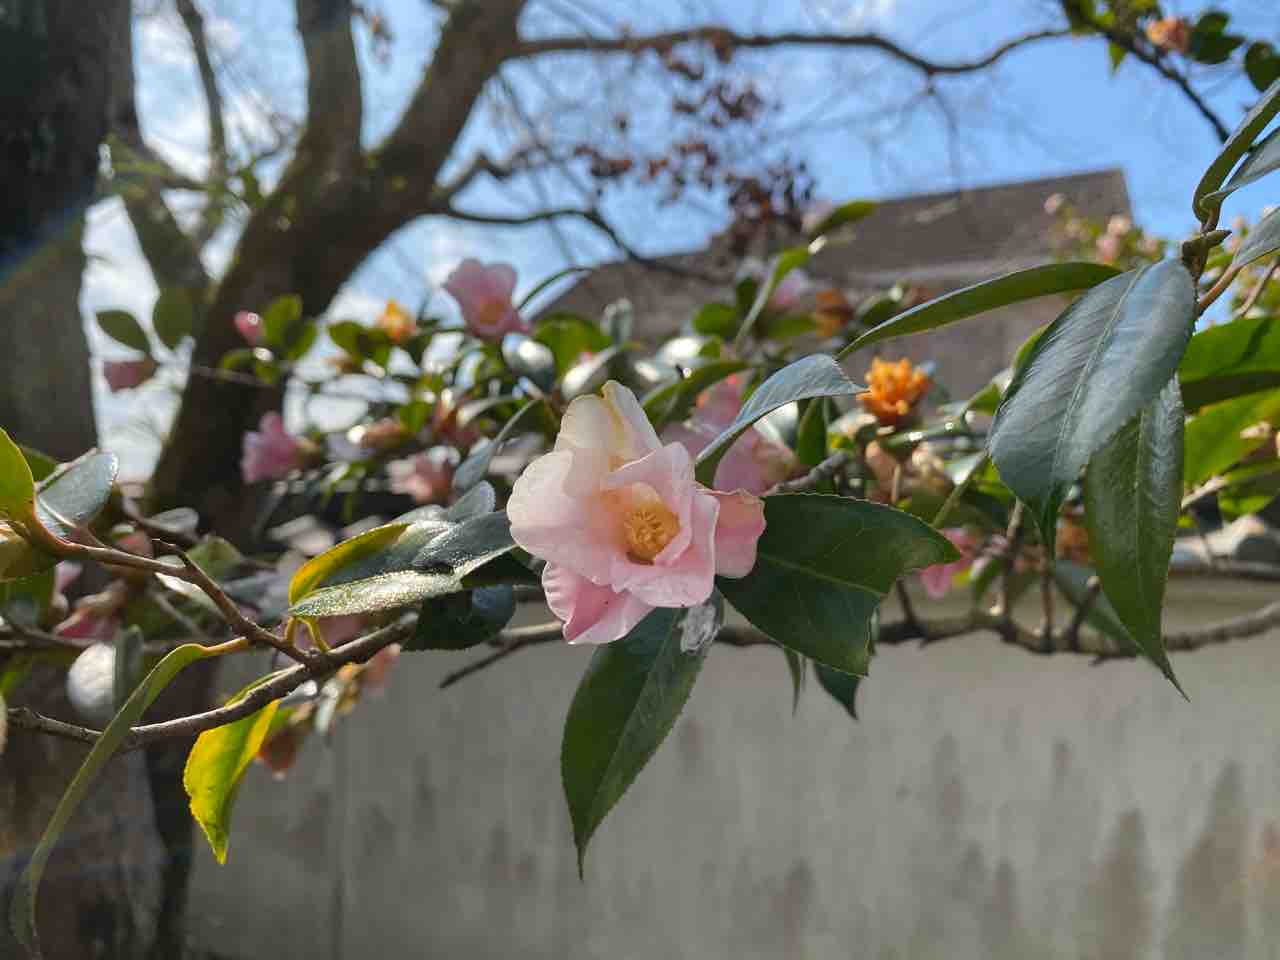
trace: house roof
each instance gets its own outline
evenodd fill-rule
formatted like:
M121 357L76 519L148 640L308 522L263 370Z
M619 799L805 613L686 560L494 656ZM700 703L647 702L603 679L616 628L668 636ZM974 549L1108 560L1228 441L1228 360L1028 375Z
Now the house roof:
M1129 214L1130 208L1123 172L1115 168L1060 177L885 199L870 216L832 235L826 247L813 258L808 268L812 275L850 291L881 289L902 281L941 292L1052 258L1053 252L1052 218L1044 211L1044 199L1058 192L1087 217L1103 219L1113 214ZM549 305L546 312L565 310L596 317L606 304L625 296L635 307L638 336L656 341L678 330L706 302L724 298L739 261L716 239L707 249L662 257L652 264L631 261L603 264ZM798 242L796 237L774 249Z

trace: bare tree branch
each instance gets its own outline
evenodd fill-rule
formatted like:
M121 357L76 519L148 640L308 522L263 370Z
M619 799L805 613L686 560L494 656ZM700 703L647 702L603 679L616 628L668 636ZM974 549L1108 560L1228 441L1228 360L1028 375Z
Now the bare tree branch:
M691 43L707 44L718 50L759 49L787 46L808 46L869 49L880 52L931 77L972 73L988 68L1016 49L1042 41L1070 36L1070 30L1059 29L1039 31L1010 39L979 58L966 61L944 62L934 61L908 50L886 37L872 33L783 32L768 34L744 34L719 26L708 25L644 35L625 35L607 38L579 35L557 36L524 40L518 45L514 57L529 57L558 52L610 53L614 52L635 53L646 51L665 52L680 44Z
M177 0L176 5L192 44L207 110L209 131L209 194L202 221L193 234L192 241L197 250L202 248L222 224L225 211L225 196L229 161L225 125L223 101L210 55L209 46L203 17L193 0Z

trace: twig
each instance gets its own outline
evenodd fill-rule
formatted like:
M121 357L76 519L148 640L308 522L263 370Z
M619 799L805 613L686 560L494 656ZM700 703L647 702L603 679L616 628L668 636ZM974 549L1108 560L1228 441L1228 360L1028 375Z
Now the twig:
M1079 645L1080 632L1101 590L1101 581L1095 576L1089 579L1086 586L1086 593L1077 606L1064 635L1068 648L1073 652L1078 651Z
M832 479L846 467L851 459L847 451L838 451L820 463L803 476L792 480L780 482L765 492L764 496L811 491L828 480Z
M1256 304L1267 286L1273 278L1280 266L1280 260L1275 260L1265 272L1259 281L1251 290L1243 304L1234 315L1235 319L1245 317Z
M1018 500L1012 512L1006 533L1005 566L1001 574L997 605L997 612L1006 627L1010 627L1013 623L1011 598L1013 577L1023 535L1025 506Z
M1041 572L1040 581L1041 590L1042 622L1039 632L1046 643L1051 643L1054 626L1054 608L1053 585L1049 562L1046 558Z
M1197 305L1197 314L1202 314L1228 289L1239 273L1239 268L1233 265L1226 269L1218 280L1204 294L1199 297Z
M439 684L440 689L444 689L477 672L488 667L528 646L550 641L562 637L562 624L558 621L530 626L510 628L501 632L494 642L501 645L497 650L472 662L465 666L446 675Z

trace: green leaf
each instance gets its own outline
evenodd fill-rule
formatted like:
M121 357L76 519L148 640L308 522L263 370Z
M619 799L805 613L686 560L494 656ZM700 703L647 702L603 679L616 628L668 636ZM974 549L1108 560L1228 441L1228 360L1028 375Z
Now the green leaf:
M1100 593L1094 598L1084 621L1094 629L1116 641L1120 648L1143 652L1127 631L1105 593ZM1085 600L1089 592L1089 582L1096 575L1094 570L1063 560L1058 560L1053 564L1052 573L1055 584L1077 609Z
M1008 387L992 425L987 444L1003 482L1032 509L1048 554L1053 555L1057 513L1063 500L1092 455L1156 396L1175 373L1195 322L1195 289L1191 276L1179 261L1163 261L1105 281L1067 308L1039 339Z
M263 326L263 339L267 345L283 349L291 343L296 334L295 328L302 318L303 308L302 298L294 293L275 298L262 314Z
M692 326L695 332L706 335L716 335L729 338L735 334L738 328L740 316L736 306L720 303L708 303L701 308L693 319Z
M1280 78L1280 59L1271 43L1260 41L1251 44L1245 54L1244 65L1248 77L1258 91L1263 91Z
M681 647L687 626L698 633L706 626L717 627L721 618L720 605L711 603L693 608L657 608L624 638L597 648L575 694L566 719L561 755L562 779L572 824L581 875L587 845L593 834L664 740L688 699L709 645L697 644L688 653Z
M0 615L7 621L31 628L37 628L43 624L51 603L55 581L51 564L47 569L29 576L10 580L0 585Z
M946 294L897 315L861 335L837 355L837 360L861 348L893 337L924 332L998 308L1030 299L1091 288L1117 275L1119 271L1109 266L1084 262L1067 262L1029 268L986 281Z
M0 517L21 522L32 518L35 506L35 486L30 467L20 448L15 444L6 431L0 428Z
M878 206L877 202L864 200L855 200L841 204L832 211L810 231L809 236L815 238L827 234L847 224L855 222L864 218L874 211Z
M1184 487L1191 490L1231 467L1264 442L1265 437L1241 436L1246 429L1258 423L1280 423L1280 391L1272 390L1240 397L1207 407L1187 422L1185 430Z
M1271 316L1244 318L1204 329L1192 336L1179 368L1184 403L1189 410L1196 410L1207 405L1280 385L1280 328Z
M735 342L739 347L752 330L757 320L763 312L783 279L793 270L803 266L808 262L814 252L821 248L823 241L819 239L812 242L809 246L789 248L778 254L772 261L767 281L757 289L755 298L739 329Z
M289 600L291 604L296 603L321 586L332 582L346 571L355 571L355 576L367 575L370 570L377 571L383 555L414 526L408 522L393 522L364 532L314 557L296 571L290 581ZM449 527L445 521L425 521L431 534L438 534ZM415 541L412 550L405 551L405 566L409 566L418 549L426 540Z
M1235 254L1232 263L1233 269L1241 269L1258 260L1280 251L1280 208L1276 208L1263 217L1249 232ZM1277 154L1280 160L1280 149Z
M827 435L829 423L828 412L828 402L824 397L809 401L799 424L796 448L797 459L806 466L815 467L827 457Z
M753 571L742 579L717 578L720 591L749 621L779 643L822 664L851 674L866 674L873 637L872 620L882 598L905 572L956 559L959 555L947 539L920 520L901 511L862 500L813 494L786 494L765 498L766 528L757 545L758 557Z
M643 409L658 430L673 420L683 419L703 391L732 375L749 367L745 361L733 360L727 361L711 360L689 368L686 375L677 381L657 387L644 396L642 403Z
M807 660L787 647L780 647L787 664L792 683L793 703L793 715L798 712L798 708L805 684L807 667Z
M292 604L291 615L302 617L332 616L394 609L421 602L426 599L484 585L481 568L514 548L506 513L491 513L440 531L422 530L428 524L416 524L397 539L356 564L348 565L319 582ZM411 560L405 561L416 536L425 538Z
M856 707L856 693L863 678L841 671L832 669L822 664L815 664L815 672L819 683L825 691L843 707L854 720L858 719Z
M1203 221L1216 218L1222 200L1230 190L1223 192L1218 190L1239 160L1253 145L1258 136L1280 109L1280 80L1276 80L1259 98L1253 107L1248 111L1203 175L1194 192L1192 205L1194 214Z
M39 886L50 856L71 818L89 791L100 770L115 752L144 712L177 674L188 665L209 655L207 648L197 644L186 644L173 650L160 661L135 690L98 739L60 800L51 819L16 885L10 904L10 924L16 939L39 959L40 954L36 918Z
M735 419L698 457L696 469L697 480L710 486L719 462L735 440L757 420L783 405L798 400L818 397L848 395L858 392L860 388L850 380L830 356L815 354L794 362L775 373L756 389L744 404Z
M566 313L555 313L537 323L532 334L533 339L551 349L555 359L557 374L561 376L577 364L582 353L595 353L606 349L612 345L609 337L593 322L578 315Z
M1162 627L1163 600L1182 498L1184 414L1176 376L1136 417L1091 457L1084 483L1085 512L1091 553L1104 591L1130 635L1145 655L1181 690L1164 647Z
M509 585L504 584L427 599L422 605L413 639L404 644L404 648L411 651L430 650L463 650L487 642L505 628L515 614L516 604L514 589Z
M59 469L39 484L36 499L36 515L41 525L59 537L66 538L72 531L89 523L100 513L110 498L118 471L118 461L114 454L92 451Z
M504 424L501 430L492 440L469 455L459 466L453 476L452 487L455 492L467 491L483 480L487 473L492 460L505 441L511 437L515 429L530 411L545 402L539 398L528 402Z
M280 703L277 699L250 715L226 725L202 732L191 749L184 769L183 784L189 798L191 814L202 829L218 862L225 865L229 838L231 813L243 776L267 737ZM235 703L270 678L262 678L254 682L227 701L227 705Z
M99 327L107 336L124 345L140 351L149 356L151 352L151 346L148 337L139 322L131 313L121 310L98 311L96 317Z
M1112 74L1115 74L1129 52L1126 48L1115 43L1108 43L1108 50L1109 61Z
M612 346L598 352L587 359L572 366L561 378L560 391L563 397L568 400L598 391L608 379L611 366L615 359L626 351L626 346Z
M175 350L185 337L193 335L195 328L195 309L190 293L180 286L161 290L153 308L152 324L157 336L164 345L171 350Z

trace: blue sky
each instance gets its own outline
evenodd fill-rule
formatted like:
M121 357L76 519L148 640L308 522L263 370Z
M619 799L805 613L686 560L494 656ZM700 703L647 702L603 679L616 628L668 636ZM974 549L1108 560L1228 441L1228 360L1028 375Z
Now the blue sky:
M972 79L939 82L953 110L955 131L934 105L903 112L900 105L919 93L920 78L873 54L803 50L741 56L759 85L789 105L771 124L771 149L788 149L808 160L821 196L837 200L905 194L1119 166L1126 175L1137 220L1147 227L1176 238L1192 228L1189 193L1217 146L1210 128L1176 92L1144 65L1129 61L1112 76L1103 43L1088 38L1045 42L1011 54L995 71ZM879 31L936 60L973 57L1010 36L1057 24L1057 0L631 0L532 0L523 25L526 32L565 31L576 21L604 29L625 20L636 32L699 23L725 23L743 30L838 28ZM493 228L433 219L403 229L353 276L331 312L368 319L387 297L415 303L464 256L512 261L526 289L566 263L559 240L566 236L576 258L587 262L612 255L609 246L587 228L565 222L559 238L545 227ZM297 116L305 77L291 4L282 0L204 0L202 4L225 76L224 91L234 138L258 139L267 132L263 104ZM205 162L205 112L188 46L176 15L168 12L140 21L135 38L142 123L149 140L177 165L198 174ZM388 63L376 62L363 30L358 42L364 70L366 140L375 141L391 127L430 55L442 17L438 8L421 0L386 0L380 5L396 34ZM94 258L81 300L86 312L120 306L148 316L156 292L117 202L106 202L92 212L87 247ZM628 189L607 197L604 207L634 246L649 253L700 247L724 219L714 200L655 211L652 194ZM563 57L508 69L509 81L533 112L541 114L550 87L566 98L598 99L602 90L624 103L644 102L658 88L629 74L617 60L601 75L583 58ZM135 473L145 470L165 415L163 386L108 400L97 377L106 444L121 448ZM1280 41L1274 0L1229 0L1219 3L1245 33ZM529 185L514 190L485 183L464 195L472 209L515 210L537 202ZM518 122L485 111L470 124L454 162L478 144L502 154L501 124ZM1247 83L1211 81L1210 102L1232 125L1253 93ZM1223 221L1280 199L1280 186L1265 181L1231 198ZM231 226L206 251L209 268L220 271L235 240ZM575 199L562 180L544 186L560 204ZM584 124L591 115L562 110L556 122ZM1203 4L1166 0L1171 12L1198 12ZM111 356L116 349L92 331L94 352Z

